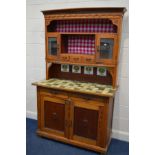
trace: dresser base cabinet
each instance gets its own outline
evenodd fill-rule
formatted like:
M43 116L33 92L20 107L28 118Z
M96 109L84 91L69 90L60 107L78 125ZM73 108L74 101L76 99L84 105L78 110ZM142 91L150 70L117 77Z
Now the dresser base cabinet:
M59 141L74 145L91 150L102 153L106 153L109 144L111 139L112 120L113 106L113 97L103 97L83 94L81 93L70 92L59 90L54 90L54 89L39 87L38 85L37 90L37 96L38 102L37 106L38 110L38 128L37 133L38 135Z

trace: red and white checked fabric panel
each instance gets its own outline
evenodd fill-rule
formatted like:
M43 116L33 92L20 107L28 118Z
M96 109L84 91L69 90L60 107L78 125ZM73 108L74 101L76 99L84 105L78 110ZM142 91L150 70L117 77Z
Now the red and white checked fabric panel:
M86 19L82 20L83 19L79 20L58 20L56 26L56 32L102 32L113 33L117 32L117 27L114 25L113 25L111 21L107 19Z
M75 36L68 36L68 53L75 54L95 54L95 38L92 36L77 36L73 35Z

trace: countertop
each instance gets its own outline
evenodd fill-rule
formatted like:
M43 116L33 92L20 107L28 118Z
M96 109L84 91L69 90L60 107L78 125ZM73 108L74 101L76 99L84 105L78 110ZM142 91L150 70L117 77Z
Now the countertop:
M112 86L108 85L104 85L100 84L87 82L82 82L69 80L65 80L53 78L52 79L39 81L39 82L32 83L33 85L49 88L68 91L74 92L78 92L82 93L95 95L102 96L107 96L111 97L114 96L116 89L113 89Z

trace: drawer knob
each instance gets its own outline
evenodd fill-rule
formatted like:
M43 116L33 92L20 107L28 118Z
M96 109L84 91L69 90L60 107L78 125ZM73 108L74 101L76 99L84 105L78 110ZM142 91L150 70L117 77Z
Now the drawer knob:
M52 114L52 118L53 120L57 120L57 113L53 112Z
M85 119L83 121L83 126L86 127L87 127L88 123L88 121L89 120Z

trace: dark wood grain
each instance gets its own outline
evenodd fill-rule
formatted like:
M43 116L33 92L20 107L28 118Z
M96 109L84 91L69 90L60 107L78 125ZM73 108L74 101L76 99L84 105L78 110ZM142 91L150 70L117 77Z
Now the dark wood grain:
M74 134L80 136L92 139L97 139L97 132L98 116L98 111L87 109L76 107L74 109Z
M63 104L59 104L48 101L45 101L44 103L44 107L45 121L44 119L45 123L45 127L48 128L50 128L55 130L64 131L65 123L64 125L65 119L65 109Z

